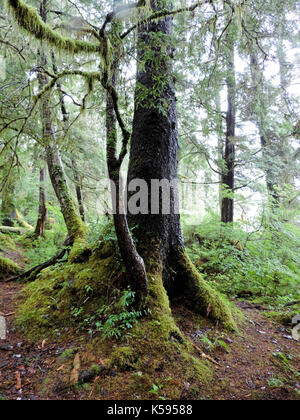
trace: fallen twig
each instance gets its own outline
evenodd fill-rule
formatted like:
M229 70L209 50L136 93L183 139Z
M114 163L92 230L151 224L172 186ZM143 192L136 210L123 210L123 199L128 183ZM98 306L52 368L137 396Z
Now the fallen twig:
M194 343L192 343L193 347L200 353L201 357L202 357L208 360L212 363L218 366L218 367L222 367L222 365L217 362L210 356L206 354Z

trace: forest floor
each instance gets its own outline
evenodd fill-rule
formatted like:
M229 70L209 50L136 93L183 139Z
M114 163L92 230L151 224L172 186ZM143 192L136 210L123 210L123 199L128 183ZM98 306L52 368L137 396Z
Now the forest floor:
M228 349L218 348L209 353L220 365L214 367L214 380L209 384L202 387L198 396L191 397L190 384L178 382L178 386L182 388L181 399L245 400L291 400L299 398L300 383L299 374L299 344L291 339L291 328L285 328L267 319L262 310L256 308L247 302L238 302L237 304L245 315L247 321L241 334L230 334L222 339L227 343ZM14 328L14 315L16 308L16 298L22 286L11 282L1 282L0 287L0 314L6 317L7 327L7 340L0 340L0 399L6 399L13 400L17 399L32 400L45 399L42 389L42 385L50 371L54 369L59 373L63 368L63 362L58 363L58 359L65 350L79 346L82 350L82 341L78 343L66 338L57 342L42 342L38 345L28 342L24 336ZM111 389L111 394L104 386L97 385L97 398L93 388L75 388L66 394L59 388L46 395L50 399L118 399L118 395ZM174 316L183 333L193 338L196 344L203 334L207 334L211 328L209 324L198 329L193 322L193 315L181 306L176 306L174 310ZM126 388L126 380L124 372L114 371L111 380L118 384L123 383ZM127 399L134 399L135 394L130 391L127 395ZM159 396L149 393L148 399L155 399ZM167 400L167 388L164 394Z
M300 343L293 340L291 336L291 327L285 327L267 318L263 307L245 301L234 302L244 314L246 320L239 333L225 333L180 305L173 306L173 315L184 336L188 337L217 363L209 363L214 372L214 378L208 383L191 384L170 378L165 383L163 389L151 389L148 384L159 384L162 378L173 372L162 372L158 368L156 377L151 377L151 381L135 389L135 383L142 372L127 372L103 368L103 360L98 356L92 355L87 336L79 336L70 332L57 334L57 338L51 342L43 340L38 344L30 342L15 326L15 316L19 294L23 285L13 282L0 282L0 315L6 318L7 340L0 340L0 399L16 400L65 399L71 400L84 399L108 400L113 399L168 399L168 381L175 382L179 390L180 399L185 400L199 399L224 400L294 400L300 398ZM72 372L74 355L72 349L79 349L81 356L86 358L86 363L97 362L106 372L104 376L96 377L90 385L65 388L60 381L49 384L49 373L51 378ZM21 250L7 251L4 256L13 260L24 269L24 261Z

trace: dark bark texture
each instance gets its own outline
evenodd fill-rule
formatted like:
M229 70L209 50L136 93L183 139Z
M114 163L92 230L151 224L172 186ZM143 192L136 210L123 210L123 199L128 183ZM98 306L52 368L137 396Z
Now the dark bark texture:
M151 214L151 179L172 181L177 179L178 163L178 138L176 100L171 64L173 49L171 45L172 25L172 18L168 17L162 21L150 23L145 27L139 27L138 44L138 58L144 64L137 70L137 82L135 104L135 110L131 143L130 160L128 178L128 184L135 179L141 179L147 182L149 193L149 214L129 215L130 224L134 229L134 234L138 241L138 250L149 267L154 254L160 259L164 268L164 282L170 294L173 294L175 286L172 274L178 250L183 248L183 244L179 214L174 210L178 208L178 195L176 187L171 190L170 201L170 214L162 214L162 205L158 214ZM159 200L162 204L162 196Z
M110 179L114 182L116 189L114 220L114 224L121 255L126 268L127 275L132 289L136 292L136 303L138 307L143 305L148 294L148 281L144 261L138 253L129 228L127 218L124 209L124 201L121 174L120 170L125 156L123 152L118 156L117 150L117 118L116 114L117 110L117 99L115 90L118 74L118 61L117 59L112 62L111 78L104 85L107 91L106 114L107 150L107 162ZM123 132L123 145L122 149L126 150L128 139L127 134ZM119 0L114 0L114 7L116 8L120 2Z
M227 91L227 103L228 103L226 119L226 138L224 155L225 167L225 171L222 177L222 182L225 195L222 199L221 218L223 223L233 223L234 219L234 200L232 196L234 192L235 182L235 142L236 120L236 84L235 73L234 50L234 44L230 43L226 59L227 69L228 74L226 79Z

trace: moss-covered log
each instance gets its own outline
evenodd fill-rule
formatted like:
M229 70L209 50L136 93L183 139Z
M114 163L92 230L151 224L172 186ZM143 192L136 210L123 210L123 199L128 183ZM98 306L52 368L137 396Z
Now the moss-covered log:
M16 263L9 259L4 257L0 256L0 281L6 280L12 276L14 276L20 273L21 271L19 267Z

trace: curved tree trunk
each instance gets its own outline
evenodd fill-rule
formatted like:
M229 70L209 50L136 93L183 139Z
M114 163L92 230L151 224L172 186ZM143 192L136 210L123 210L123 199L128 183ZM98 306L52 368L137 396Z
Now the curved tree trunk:
M137 83L135 97L135 108L128 177L128 186L130 191L130 182L138 178L145 181L149 190L148 214L129 214L129 222L134 229L138 250L145 262L149 281L150 297L156 301L165 300L165 294L163 290L166 289L170 298L181 296L189 306L198 311L232 327L234 323L231 313L226 304L219 295L210 288L202 279L186 254L182 236L179 211L177 185L178 155L178 139L176 101L171 65L173 53L171 42L172 26L172 17L166 19L151 23L144 27L139 27L138 42L138 57L140 64L137 73ZM163 207L163 198L160 193L160 208L155 214L151 214L151 188L154 180L168 180L171 184L170 195L167 202L170 207L168 214L164 214ZM167 3L162 1L159 6L162 7ZM168 1L167 4L172 8L172 2Z
M60 206L68 232L68 234L74 244L70 257L72 259L76 259L80 250L83 251L86 246L87 241L86 228L78 214L68 186L66 177L56 139L52 118L52 113L49 94L44 94L41 103L41 116L43 131L43 138L45 146L47 163L51 182L59 202ZM42 89L48 82L48 77L43 73L38 73L39 88ZM43 0L41 4L40 14L45 23L47 19L47 9L46 11L47 0ZM40 61L42 66L46 66L47 62L45 55L40 51Z
M137 251L129 228L124 206L123 188L121 176L121 167L124 157L117 155L117 132L115 106L115 100L107 88L106 110L107 154L107 162L109 175L115 186L116 195L113 199L115 208L114 211L114 225L122 258L125 265L128 277L132 288L136 293L136 302L138 307L142 306L148 294L148 282L144 262ZM116 85L118 70L117 59L112 65L112 72L108 84L114 89ZM114 8L116 8L120 0L114 0Z

